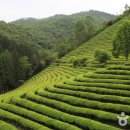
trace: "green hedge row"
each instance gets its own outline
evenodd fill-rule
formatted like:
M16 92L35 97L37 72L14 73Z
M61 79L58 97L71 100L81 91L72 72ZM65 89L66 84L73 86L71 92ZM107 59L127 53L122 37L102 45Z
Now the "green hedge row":
M130 97L130 91L122 90L117 90L104 88L92 87L77 86L65 84L57 84L53 87L57 88L61 88L64 89L73 90L77 91L90 92L101 94L113 95L122 96Z
M11 113L3 110L1 108L0 110L0 118L14 122L23 127L26 129L33 130L50 130L50 129L37 123L32 121L19 116Z
M90 130L98 130L96 129L103 130L101 129L106 130L108 130L110 126L94 121L93 118L99 121L108 123L108 121L115 125L117 121L118 121L116 117L117 117L117 115L109 112L107 112L96 110L91 109L87 108L82 108L71 105L55 100L54 100L47 98L32 94L27 94L27 99L28 99L37 103L37 102L40 103L47 105L62 111L72 114L77 115L79 116L77 118L76 115L74 119L70 118L73 116L71 114L69 118L69 119L66 120L69 122L74 122L74 124L81 126L85 128L88 127L89 129ZM38 107L34 107L30 109L35 109L35 111L37 111L41 113L45 113L39 109L38 108L44 108L40 105L34 105ZM113 130L115 130L118 128L112 127L109 129ZM85 117L86 118L81 118L81 116ZM56 113L54 114L58 116ZM83 123L84 121L85 123L85 124ZM92 124L91 125L91 126L88 125ZM30 108L29 105L28 107ZM65 119L64 115L63 116ZM89 118L91 119L86 119ZM51 111L50 113L52 113Z
M117 84L105 83L92 83L82 82L70 81L66 81L65 84L68 84L78 86L92 87L94 87L107 88L117 90L130 90L130 85L121 84Z
M126 66L130 66L130 62L126 62L128 63L125 63Z
M108 70L104 69L100 69L95 72L97 73L101 74L99 73L104 74L110 74L123 75L130 75L130 71L124 70Z
M97 83L111 83L122 84L126 84L130 85L130 80L126 80L116 79L101 79L95 78L97 79L93 78L89 78L85 77L87 78L83 77L78 77L80 78L75 78L75 81L85 82L89 82L92 83L90 82L94 83L92 82ZM105 76L104 75L104 77L105 77Z
M111 95L104 95L98 94L87 92L76 91L63 89L55 88L51 88L47 90L50 92L52 92L56 93L69 95L74 96L81 98L85 98L86 99L98 101L111 103L115 103L119 104L118 103L122 104L126 104L130 105L130 98L128 97L115 96Z
M121 113L122 111L128 113L126 114L130 114L130 106L128 105L115 104L111 103L104 103L97 101L93 101L85 99L83 99L76 97L67 95L54 93L43 91L38 91L38 95L48 98L54 99L57 100L77 106L90 108L97 109L110 112L117 113Z
M126 61L120 60L114 60L116 61L112 60L114 61L109 61L108 64L115 64L113 65L121 64L119 65L125 64Z
M63 130L72 130L71 124L70 126L68 123L66 123L62 122L58 120L51 118L47 116L42 115L32 111L30 111L26 109L19 107L16 106L11 104L1 103L0 104L0 108L5 110L8 111L13 112L11 113L17 114L24 117L25 118L27 118L34 121L46 126L52 128L52 129ZM74 126L73 128L75 128Z
M130 71L130 66L126 66L120 65L121 66L117 65L119 66L114 65L116 66L110 66L106 68L109 70L113 69L116 70L126 70Z
M5 122L1 121L0 122L0 130L17 130L14 126Z
M95 74L86 74L85 77L95 78L108 79L119 79L126 80L130 80L130 76L126 75L121 75L107 74L99 74L93 73Z
M39 113L55 119L60 120L64 122L66 122L67 125L64 125L64 128L61 129L72 130L72 129L75 130L81 130L81 129L73 125L73 123L74 125L73 120L78 117L75 117L73 116L58 110L52 108L44 105L39 105L35 103L25 99L15 98L12 100L12 102L21 107L27 108L27 109L35 111ZM29 94L26 95L27 99L28 97L32 97L32 99L36 97L35 96L33 93L31 93ZM69 123L71 124L68 124Z

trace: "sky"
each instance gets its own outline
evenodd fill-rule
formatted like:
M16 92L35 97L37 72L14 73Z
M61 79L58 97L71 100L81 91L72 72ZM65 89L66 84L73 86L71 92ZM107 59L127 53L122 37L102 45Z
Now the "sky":
M71 14L76 13L81 11L96 10L105 12L113 14L120 14L124 9L125 4L126 4L130 5L130 0L0 0L0 20L3 20L7 22L13 21L20 18L34 17L35 18L44 18L55 15L56 14Z

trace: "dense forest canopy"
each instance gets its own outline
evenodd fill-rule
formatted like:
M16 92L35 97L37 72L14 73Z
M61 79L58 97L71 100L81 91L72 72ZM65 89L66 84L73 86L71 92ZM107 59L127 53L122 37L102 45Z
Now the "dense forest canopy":
M69 18L74 22L76 23L78 20L82 18L87 16L91 16L96 19L96 23L99 24L104 21L108 19L112 19L116 16L115 15L99 11L91 10L90 11L82 12L77 13L70 15L57 14L57 15L46 18L41 19L31 18L22 18L15 21L9 22L11 23L17 25L15 24L20 25L26 25L24 26L29 25L33 25L37 23L41 23L41 22L45 24L46 22L46 25L49 21L49 23L53 23L55 21L65 18L65 19Z
M25 18L21 19L11 22L13 24L17 25L21 25L27 28L33 32L38 39L39 39L38 44L47 49L54 49L58 44L60 42L64 39L65 39L66 43L70 44L70 42L69 42L72 36L74 31L73 29L75 25L79 20L83 19L87 16L91 16L95 20L95 24L98 25L105 21L109 19L114 19L115 16L113 15L102 12L96 11L90 10L92 11L86 12L82 12L70 15L55 15L55 16L44 19Z

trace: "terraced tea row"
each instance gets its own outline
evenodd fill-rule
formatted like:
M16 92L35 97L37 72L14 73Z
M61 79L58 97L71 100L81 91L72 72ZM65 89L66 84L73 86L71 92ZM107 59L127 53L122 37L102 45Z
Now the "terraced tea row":
M0 130L16 130L18 129L14 127L14 126L2 121L0 121Z
M112 66L105 70L110 71L116 70L114 75L118 77L109 78L112 74L107 74L101 73L102 71L98 70L92 73L87 73L82 77L80 76L74 79L74 81L71 79L63 84L62 83L58 84L53 87L49 87L44 90L39 90L35 93L29 93L25 95L20 98L12 98L11 104L4 103L0 103L0 108L4 114L5 119L11 120L15 117L19 118L24 121L27 120L33 123L35 127L33 127L34 130L38 127L41 129L46 129L67 130L72 129L79 130L77 129L104 130L114 130L119 129L117 116L123 111L130 115L130 96L128 96L130 92L123 89L127 86L128 88L129 80L128 75L121 75L117 74L117 71L122 71L126 70L130 66ZM117 84L122 85L122 91L117 85L117 90L113 89L105 88L100 86L96 86L96 84L108 84L108 80L110 85L116 85L119 79L121 82ZM95 86L89 88L89 85L84 85L80 86L77 84L81 83L93 84L93 80L95 82ZM15 120L20 126L24 127L22 123ZM32 129L32 128L28 123L26 128ZM129 119L127 127L130 127L130 121ZM73 81L75 84L72 85ZM102 75L104 77L102 80ZM2 118L3 118L1 114L0 116Z
M76 70L76 69L70 66L66 66L61 64L61 65L58 66L56 65L51 66L47 68L47 69L40 73L36 75L30 79L24 84L20 87L13 91L11 91L6 94L0 95L0 100L4 100L3 99L8 101L8 99L9 99L13 96L21 96L26 93L30 91L33 91L34 92L39 89L49 87L47 86L52 86L56 83L58 82L62 82L66 80L67 79L72 78L72 77L77 75L84 72L82 71L84 70L85 72L86 68L83 69L83 68L80 69L80 68Z
M55 87L54 88L50 88L46 90L48 92L43 91L39 91L38 94L39 95L45 98L50 98L48 99L59 101L71 105L80 107L82 112L82 108L87 108L98 111L103 116L100 111L112 113L110 114L116 114L116 116L114 116L114 119L109 117L113 117L112 115L107 117L111 120L117 121L114 124L118 126L117 115L121 113L123 111L129 115L130 115L130 101L129 103L130 97L130 92L125 90L129 90L129 75L128 77L129 70L129 66L114 66L112 67L107 67L109 68L105 70L99 70L92 74L92 73L87 75L87 74L82 77L75 78L75 81L69 81L65 82L65 84L61 84L55 85ZM128 119L128 123L127 127L129 128L130 122ZM109 89L108 85L109 86L113 86L111 88L113 87L113 89ZM110 77L113 73L114 78ZM103 75L105 77L102 79ZM94 85L92 81L96 82L94 83ZM71 110L69 109L68 113ZM89 114L91 113L89 110ZM107 88L103 88L106 87L107 85ZM67 108L67 107L68 106L64 107ZM102 120L105 121L105 119ZM127 69L127 74L126 72ZM90 79L91 76L91 81ZM59 109L61 108L56 108Z

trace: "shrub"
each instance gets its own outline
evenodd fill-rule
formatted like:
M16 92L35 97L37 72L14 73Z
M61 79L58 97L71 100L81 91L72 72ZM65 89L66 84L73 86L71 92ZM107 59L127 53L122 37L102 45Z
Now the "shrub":
M0 130L17 130L14 126L9 124L2 121L0 121Z
M34 95L27 94L27 99L32 100L35 102L39 102L39 104L43 104L44 106L44 104L60 110L64 112L71 113L69 115L69 120L67 117L65 113L61 115L65 116L64 117L63 120L65 121L66 119L68 123L73 123L77 126L84 128L82 129L99 130L100 129L107 130L105 129L110 130L108 129L113 130L118 130L118 128L112 127L102 123L96 122L98 121L91 120L88 118L87 117L95 116L96 117L100 120L102 117L102 121L103 120L115 121L117 119L115 118L114 120L114 116L117 117L114 115L112 114L108 117L113 117L110 119L106 118L106 114L109 114L105 112L105 113L102 112L101 116L99 116L101 112L102 111L98 112L98 111L87 108L81 108L74 106L73 105L58 101L59 100L53 100L50 98L45 98L47 97L45 96L43 91L39 91L38 94L38 95L36 95L32 94ZM83 117L78 117L73 115L82 115ZM43 114L43 107L40 112L40 113L42 112ZM55 116L58 116L58 114L55 114ZM48 97L51 95L49 94L48 94ZM37 109L38 111L41 109ZM39 94L41 96L38 96ZM86 118L83 118L84 116ZM91 126L90 124L91 122ZM52 113L52 110L51 111Z
M85 57L80 57L82 58L77 58L73 60L73 66L76 67L86 67L87 63L87 58Z
M54 57L48 57L47 59L46 57L45 64L46 68L48 66L56 60L56 58Z
M120 26L119 26L115 35L113 39L113 51L112 49L114 56L116 55L114 54L119 55L123 54L125 57L127 62L128 60L128 59L130 52L130 36L129 38L130 32L130 22L129 20L125 20L125 22L124 20ZM115 54L114 53L115 51Z
M117 51L113 51L112 49L112 53L114 57L115 58L119 58L119 55Z
M110 21L107 21L106 25L109 27L109 26L113 25L113 21L112 20L108 20Z
M110 56L105 52L101 51L96 51L94 57L100 64L106 64L109 59L110 61Z

